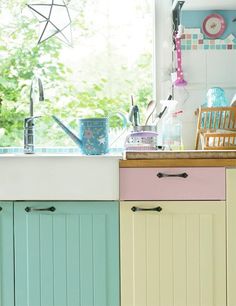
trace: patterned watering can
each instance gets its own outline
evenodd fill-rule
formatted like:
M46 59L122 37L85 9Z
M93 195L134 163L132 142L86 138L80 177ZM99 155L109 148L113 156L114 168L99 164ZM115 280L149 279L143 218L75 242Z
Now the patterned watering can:
M78 136L59 119L55 116L52 116L53 118L58 124L71 138L75 143L79 146L82 153L88 155L99 155L108 153L109 149L109 118L105 117L106 118L98 118L78 119ZM115 114L123 119L123 127L125 127L127 123L125 115L121 113Z

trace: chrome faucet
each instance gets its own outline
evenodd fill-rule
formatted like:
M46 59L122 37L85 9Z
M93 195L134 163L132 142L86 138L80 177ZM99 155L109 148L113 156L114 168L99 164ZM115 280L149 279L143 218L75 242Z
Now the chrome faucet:
M34 116L34 106L36 94L39 94L38 95L39 102L40 101L44 101L44 94L43 85L41 79L38 77L34 76L31 83L30 94L30 117L24 119L24 153L29 154L33 154L34 152L34 123L35 119L41 117L39 116ZM38 93L36 93L36 88L38 92Z

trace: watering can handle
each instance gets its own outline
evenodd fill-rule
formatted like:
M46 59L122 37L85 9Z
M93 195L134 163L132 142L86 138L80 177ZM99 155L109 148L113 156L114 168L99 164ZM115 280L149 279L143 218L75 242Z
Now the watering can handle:
M116 117L120 117L118 118L122 119L122 128L128 127L127 126L127 119L125 115L126 114L124 114L121 112L118 112L114 113L110 113L112 114L108 116L109 119L116 116Z

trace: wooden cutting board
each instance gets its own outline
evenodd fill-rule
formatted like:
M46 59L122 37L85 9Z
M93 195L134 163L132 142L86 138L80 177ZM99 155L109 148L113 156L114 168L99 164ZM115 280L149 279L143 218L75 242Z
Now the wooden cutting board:
M142 159L140 160L153 159L236 159L236 150L221 150L223 151L215 150L184 150L182 151L129 151L124 153L124 159L131 160Z

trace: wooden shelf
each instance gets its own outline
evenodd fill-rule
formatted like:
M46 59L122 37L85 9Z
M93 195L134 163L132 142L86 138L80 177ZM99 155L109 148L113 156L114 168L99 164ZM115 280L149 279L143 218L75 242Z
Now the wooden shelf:
M120 168L139 168L160 167L224 167L231 168L236 167L236 159L153 159L151 160L145 159L143 160L121 160L119 166L120 164Z
M185 10L235 10L236 8L236 4L235 0L225 0L221 1L217 0L207 0L209 1L201 0L186 0L182 9Z

